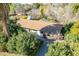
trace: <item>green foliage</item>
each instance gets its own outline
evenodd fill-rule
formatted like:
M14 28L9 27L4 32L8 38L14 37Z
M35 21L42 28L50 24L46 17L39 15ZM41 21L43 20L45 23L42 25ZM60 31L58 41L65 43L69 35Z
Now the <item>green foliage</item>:
M2 32L0 32L0 43L1 45L4 44L5 40L5 38Z
M17 31L16 21L14 19L14 21L9 19L8 21L9 29L10 32L13 33Z
M45 13L47 11L47 7L45 6L40 6L40 12L42 17L46 19L47 19L47 15L46 17Z
M19 18L26 19L29 17L24 15Z
M75 42L79 41L79 34L75 34L69 33L67 34L65 34L64 39L67 40L74 41Z
M79 41L67 40L66 39L66 44L70 44L69 45L72 50L73 57L74 56L79 56Z
M30 33L19 31L17 36L15 35L12 36L9 40L7 44L7 50L10 52L17 53L23 55L34 55L37 51L41 45L42 43L42 41L38 40L35 36L35 35Z
M2 31L2 26L0 21L0 31Z
M69 56L73 55L72 52L72 50L68 44L65 44L65 42L53 42L55 43L51 43L49 46L48 51L46 54L46 56Z
M20 26L16 24L17 20L13 19L9 19L8 22L9 30L11 35L13 35L15 33L17 35L19 30L24 31L24 29L20 27Z
M74 42L73 40L66 40L63 42L55 42L50 44L48 48L48 53L47 51L46 56L79 56L79 42L78 41Z
M6 50L6 46L5 46L7 42L7 38L6 40L5 37L3 33L4 32L0 32L0 51L5 51Z
M12 14L16 14L15 9L16 11L16 4L9 4L10 9L9 13Z
M70 31L67 33L65 33L64 38L66 42L66 44L70 44L69 45L72 50L73 48L72 53L74 56L79 56L79 21L76 21L74 22L72 27L70 27Z
M47 16L45 16L44 11L44 9L41 9L41 14L43 18L47 19Z
M79 9L79 4L76 3L72 5L72 9L74 13L78 13L77 12Z
M71 22L67 24L62 28L61 32L63 35L70 31L70 28L73 26L74 22Z
M40 3L33 3L33 7L35 8L39 8L40 7Z
M70 31L64 35L65 40L73 40L75 43L75 41L79 41L79 21L76 21L76 23L75 21L73 25L70 29L69 27Z

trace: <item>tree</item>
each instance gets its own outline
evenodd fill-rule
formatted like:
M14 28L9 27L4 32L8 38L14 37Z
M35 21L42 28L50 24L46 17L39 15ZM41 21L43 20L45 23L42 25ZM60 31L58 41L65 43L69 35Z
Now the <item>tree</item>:
M3 32L6 38L10 37L9 36L9 32L7 22L9 10L9 4L4 4L6 3L2 4L4 3L0 3L0 20L2 24L1 23L3 31Z
M16 15L16 4L10 4L9 7L10 8L9 15L12 16Z

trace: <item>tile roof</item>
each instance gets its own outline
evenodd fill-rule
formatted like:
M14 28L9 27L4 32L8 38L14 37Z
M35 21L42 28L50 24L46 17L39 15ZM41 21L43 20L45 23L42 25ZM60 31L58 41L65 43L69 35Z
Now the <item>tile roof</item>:
M36 30L40 30L45 27L49 25L52 25L54 23L45 21L39 20L29 20L25 19L21 19L16 22L22 26L22 27L31 29Z

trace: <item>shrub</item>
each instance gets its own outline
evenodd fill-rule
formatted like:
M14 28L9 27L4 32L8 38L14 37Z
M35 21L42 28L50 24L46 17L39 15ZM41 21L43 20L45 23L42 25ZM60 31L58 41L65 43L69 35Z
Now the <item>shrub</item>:
M68 44L65 44L65 42L53 42L55 43L51 43L48 48L48 52L45 54L48 56L69 56L73 55L72 52L72 50Z
M75 42L70 45L73 50L73 55L75 56L79 56L79 42Z
M33 8L39 8L40 6L40 4L38 3L33 3L32 7L33 5Z
M0 32L0 51L5 51L6 50L6 46L5 46L7 42L7 38L6 40L3 34L3 32Z
M23 55L35 55L35 54L41 45L42 43L42 41L38 40L35 36L35 35L30 33L19 31L18 35L17 36L15 35L12 36L9 40L7 44L7 49L9 52L16 53Z
M79 56L79 42L78 41L74 42L73 40L66 40L66 44L69 44L70 48L73 49L72 52L73 56Z
M50 44L48 48L48 53L47 51L46 56L79 56L79 42L76 41L75 43L73 40L66 40L63 42L55 42Z
M74 56L79 56L79 21L75 21L72 27L71 27L69 32L67 33L65 33L64 38L66 42L66 44L70 44L69 45L72 50L73 57Z
M48 56L79 56L79 42L78 41L74 42L73 40L66 40L63 42L55 42L50 44L48 48L48 52L45 54Z
M15 32L17 32L17 30L16 21L11 19L8 20L9 30L11 34Z
M20 16L20 18L25 19L29 18L27 17L29 16Z
M13 19L9 19L8 22L10 34L13 35L15 33L17 35L19 30L24 31L24 29L20 27L20 26L16 24L17 20Z
M72 7L73 13L77 13L79 9L79 4L76 3L72 5Z
M70 29L70 33L75 34L79 34L79 21L76 21L72 27Z
M47 15L46 17L45 12L47 11L47 7L45 6L40 6L39 10L40 9L41 16L46 19L47 19Z
M79 34L75 34L69 33L65 35L64 38L66 40L75 41L73 42L79 41Z
M71 27L73 26L74 22L71 22L67 24L62 28L61 32L63 35L69 32Z
M75 43L75 41L79 41L79 25L78 20L76 23L75 21L72 27L71 26L69 33L66 33L64 37L65 37L65 40L73 40Z
M0 44L4 44L5 40L5 38L2 32L0 32Z
M0 31L2 31L2 26L0 21Z

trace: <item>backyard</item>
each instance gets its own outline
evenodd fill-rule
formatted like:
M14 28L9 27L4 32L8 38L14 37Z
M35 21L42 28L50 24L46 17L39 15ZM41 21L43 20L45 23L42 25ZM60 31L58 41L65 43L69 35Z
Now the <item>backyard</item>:
M15 3L8 4L6 3L0 3L0 56L79 56L79 4L75 3L74 4L72 3L44 3L46 4L40 3L27 4Z

